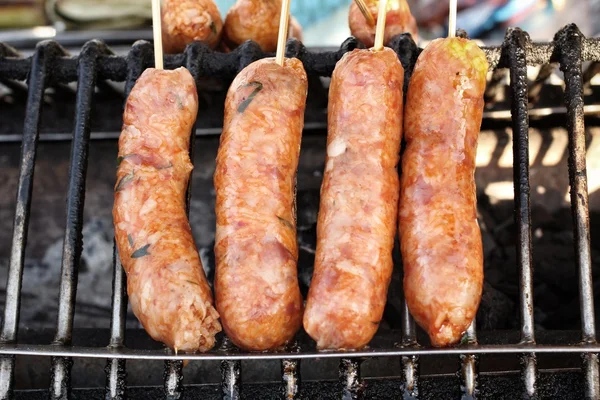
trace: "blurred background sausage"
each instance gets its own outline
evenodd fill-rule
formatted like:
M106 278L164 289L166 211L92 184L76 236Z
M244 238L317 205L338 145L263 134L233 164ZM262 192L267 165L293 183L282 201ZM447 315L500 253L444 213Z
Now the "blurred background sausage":
M223 40L226 47L231 50L247 40L252 40L259 44L262 50L266 52L274 52L276 49L279 27L281 4L282 0L238 0L230 9L225 19ZM302 40L302 28L296 19L292 16L290 16L288 37Z
M387 6L387 10L384 41L386 45L395 36L407 32L411 34L416 43L418 40L418 31L415 19L411 14L409 6L405 0L389 0ZM376 28L375 24L369 24L355 2L352 2L349 10L348 23L350 28L351 34L361 41L368 48L372 47L374 43L375 33ZM364 0L370 11L374 21L377 21L378 5L378 0Z
M209 47L214 49L219 43L221 39L223 24L218 8L213 0L163 0L161 9L162 19L162 36L163 48L166 53L175 53L182 52L188 44L194 41L201 41L207 44Z

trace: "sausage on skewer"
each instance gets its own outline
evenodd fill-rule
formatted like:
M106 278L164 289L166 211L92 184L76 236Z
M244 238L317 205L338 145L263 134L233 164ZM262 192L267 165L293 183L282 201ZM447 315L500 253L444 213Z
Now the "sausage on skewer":
M223 41L226 49L233 49L247 40L252 40L258 44L264 52L275 52L277 45L282 0L238 0L229 11L225 19ZM289 24L289 32L288 37L302 40L302 28L296 19L290 15Z
M213 0L163 0L163 4L161 8L162 24L162 42L165 53L175 53L182 52L188 44L194 41L201 41L206 43L212 50L218 45L221 39L223 24L218 8Z
M404 289L407 303L411 313L417 322L429 335L433 346L445 346L458 342L474 318L481 298L483 281L482 239L477 220L475 183L474 178L476 151L484 104L483 94L485 89L488 66L485 55L474 42L460 38L434 39L418 57L408 88L405 117L405 130L406 147L402 161L399 231L404 269Z
M224 329L235 345L244 349L258 351L278 348L293 338L301 324L303 304L297 277L297 265L298 251L296 237L295 202L295 185L307 92L307 77L301 61L287 58L283 67L277 64L272 57L251 63L235 78L227 94L224 123L214 177L217 222L215 245L216 266L215 285L216 304L221 316Z
M377 331L384 309L393 267L392 252L396 232L399 183L397 168L402 132L403 84L404 71L395 52L387 47L380 51L368 50L357 50L345 55L337 64L332 76L329 94L328 131L326 165L323 179L317 227L317 244L313 277L310 286L304 318L304 328L321 349L358 349L367 345Z
M185 68L172 71L147 69L137 81L128 98L123 118L124 123L119 142L119 155L113 214L116 241L120 258L127 276L128 294L133 311L151 337L176 350L191 351L206 351L213 347L216 335L221 329L210 289L206 279L186 214L185 196L192 167L189 156L190 133L196 117L198 105L196 87L193 78Z
M387 45L394 36L407 32L411 34L416 43L418 40L418 31L415 19L412 15L406 0L388 0L387 9L384 40L384 45ZM357 4L352 1L349 11L349 25L352 35L358 39L368 48L372 47L374 44L376 26L368 23ZM372 15L374 20L377 20L378 8L378 0L364 0Z

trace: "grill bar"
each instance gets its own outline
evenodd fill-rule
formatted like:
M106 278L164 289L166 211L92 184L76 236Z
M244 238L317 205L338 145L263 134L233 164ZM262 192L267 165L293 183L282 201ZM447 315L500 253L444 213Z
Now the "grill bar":
M127 308L126 287L126 277L117 252L116 245L114 245L113 258L113 291L111 311L111 323L110 330L111 334L109 347L117 349L123 347L125 334L125 320ZM106 389L105 398L112 400L123 400L125 397L126 375L126 361L123 359L109 359L105 368L106 376Z
M300 360L290 359L283 359L281 362L282 388L283 398L290 400L299 398L300 382L301 379L300 374ZM292 344L287 346L287 350L291 352L300 352L300 348L297 341Z
M286 359L281 362L282 375L283 385L283 392L284 398L290 400L299 398L300 382L300 376L299 372L300 366L300 360L292 360Z
M462 383L461 387L462 393L462 399L476 399L478 394L477 379L477 369L478 355L468 354L466 355L461 355L461 373ZM475 320L474 320L463 337L463 341L469 344L477 344L476 325Z
M334 351L322 352L310 349L301 353L277 352L262 353L231 351L233 352L215 351L204 353L175 354L165 350L147 350L126 348L116 349L108 347L96 347L68 346L62 347L51 345L5 344L0 345L0 355L24 355L57 356L89 358L115 358L133 360L209 360L216 361L264 360L301 359L394 357L415 356L477 354L508 354L531 353L545 354L552 353L577 354L600 353L600 344L577 343L553 344L535 344L517 343L500 345L492 344L460 345L448 348L421 347L413 348L393 347L371 348L358 351Z
M0 336L0 343L14 343L17 339L25 249L27 240L35 163L39 133L39 124L44 92L47 82L46 68L57 51L56 47L51 47L40 43L31 59L31 71L28 78L29 87L27 101L28 106L26 114L23 131L23 139L21 149L21 160L16 201L16 210L13 225L12 243L7 280L6 299L2 329ZM13 399L15 357L9 355L0 359L0 399ZM3 56L16 56L16 52L3 45Z
M223 361L221 364L221 391L223 400L239 400L241 397L241 361L237 360L238 361Z
M165 363L164 382L165 394L165 400L176 400L182 398L184 389L183 384L183 376L182 372L183 366L183 361L179 360L166 360Z
M233 78L240 68L257 59L273 55L268 53L262 53L256 44L248 42L228 54L212 52L199 43L194 43L188 47L198 47L198 52L205 51L207 62L200 62L199 70L202 76L212 76L220 78ZM346 53L362 46L353 38L348 38L338 50L315 53L308 50L300 43L294 39L289 40L287 46L287 56L293 55L300 59L308 72L322 76L330 76L337 61ZM129 79L131 75L131 58L136 55L145 67L153 65L151 44L144 41L137 41L127 56L103 55L98 58L98 79L121 82ZM9 80L26 80L32 65L32 57L24 58L0 55L0 77ZM542 65L558 61L556 43L533 43L525 49L526 57L530 65ZM64 55L54 60L53 71L53 79L65 83L75 81L77 77L77 58ZM510 67L507 57L503 56L503 47L482 47L488 61L491 70ZM582 38L583 61L600 62L600 38ZM405 35L400 35L390 44L398 52L403 64L411 64L407 57L417 57L418 51L412 52L407 44L413 42ZM186 59L185 54L165 55L165 64L169 69L185 65Z
M526 50L530 45L528 34L518 29L507 31L509 65L510 64L510 77L512 93L511 109L513 125L513 154L514 166L513 170L515 207L515 220L518 227L517 234L517 260L520 267L520 307L521 329L521 343L535 344L533 305L532 270L531 225L530 191L529 172L529 134L527 60ZM535 356L531 354L524 354L521 359L522 365L522 377L526 397L533 398L537 397L536 378L536 365Z
M83 245L82 241L83 211L85 199L86 176L90 136L90 121L94 90L95 90L97 57L100 52L105 52L105 45L98 42L92 41L86 44L83 49L78 61L78 82L76 100L76 110L74 131L71 152L71 158L67 199L67 218L63 246L61 279L60 283L57 330L54 341L55 345L63 346L71 344L78 271ZM52 371L50 389L50 398L55 399L66 399L70 397L70 380L72 361L63 357L58 357L52 361Z
M582 335L582 340L587 343L596 343L596 336L593 287L591 263L588 191L587 184L585 131L583 113L583 90L581 57L583 48L583 36L575 25L568 25L556 35L555 40L561 44L561 69L565 76L565 100L567 107L567 128L569 136L569 173L572 214L574 223L575 245L575 254L579 272L579 283ZM585 354L584 359L584 371L586 383L586 398L600 398L600 379L598 369L598 354Z
M364 391L365 389L364 384L361 378L361 371L360 367L363 360L359 358L344 358L340 360L339 369L339 381L341 388L341 398L344 400L359 400L364 399Z
M417 399L419 396L419 357L415 355L408 355L401 358L403 377L402 395L404 399ZM418 348L418 346L416 335L416 325L414 320L409 311L406 301L403 302L402 317L402 321L401 325L402 329L402 346L408 348Z

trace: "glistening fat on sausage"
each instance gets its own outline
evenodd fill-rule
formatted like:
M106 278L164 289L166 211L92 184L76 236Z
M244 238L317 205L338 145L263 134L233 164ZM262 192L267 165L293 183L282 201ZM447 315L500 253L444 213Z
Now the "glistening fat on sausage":
M310 286L304 318L304 328L321 349L358 349L367 345L377 331L384 309L393 267L392 256L396 226L399 185L397 167L402 134L403 84L404 71L395 52L385 47L382 51L366 50L355 50L343 57L337 64L332 76L329 93L328 132L326 165L323 179L317 227L317 244L313 277Z
M483 279L482 239L477 221L474 173L478 136L481 123L484 103L483 94L485 89L488 66L485 55L474 42L459 37L433 40L419 56L408 87L405 118L406 149L403 155L402 165L399 231L404 269L404 287L407 304L416 321L429 335L433 346L444 346L458 342L474 318L481 298Z
M151 337L176 350L191 351L206 351L214 346L215 336L221 329L211 294L193 238L185 209L185 196L192 167L189 156L190 133L197 114L198 102L194 79L185 68L172 71L148 69L141 75L128 97L123 118L124 124L120 138L117 177L113 215L116 241L120 258L126 273L129 298L133 311Z
M218 152L214 181L216 192L216 215L217 221L215 245L216 266L215 287L216 303L226 333L236 345L247 350L266 350L278 348L291 340L301 324L303 304L297 278L297 265L298 251L296 237L295 204L295 181L303 126L307 92L307 77L301 61L287 58L283 67L270 58L254 62L240 72L231 85L226 98L224 125Z

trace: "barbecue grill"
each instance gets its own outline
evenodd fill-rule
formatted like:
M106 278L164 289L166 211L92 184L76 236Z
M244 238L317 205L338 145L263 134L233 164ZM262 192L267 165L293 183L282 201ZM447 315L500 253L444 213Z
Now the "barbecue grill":
M73 325L77 280L82 251L83 210L91 132L91 119L96 87L106 81L125 82L125 94L129 92L144 69L153 66L152 45L147 42L137 42L126 56L116 56L100 41L91 41L85 44L77 57L70 57L57 42L39 42L32 57L23 58L11 47L0 43L0 82L11 85L27 80L27 105L23 132L17 139L4 137L5 141L20 140L22 148L2 330L0 336L0 398L47 398L48 391L15 391L15 357L35 356L51 358L49 397L53 399L80 398L124 399L129 398L289 398L434 398L600 398L600 381L594 310L584 123L584 86L600 69L600 40L585 38L573 24L558 31L552 43L531 43L527 34L519 29L510 29L502 46L484 48L493 73L486 92L490 95L502 84L500 70L508 68L510 76L510 101L512 117L514 168L514 205L517 230L517 259L520 270L520 331L518 336L481 336L479 345L475 325L471 326L460 345L445 349L431 348L417 337L417 329L406 307L401 310L401 330L378 334L369 347L361 351L318 352L304 333L300 333L296 342L282 352L248 353L235 349L223 335L214 350L205 354L175 354L169 350L146 344L144 331L126 331L142 345L125 346L126 299L126 279L117 254L113 255L113 285L111 321L108 341L90 346L76 345ZM543 345L536 342L533 311L532 246L529 165L529 102L534 100L557 63L564 76L564 101L569 142L569 174L576 260L578 270L581 329L580 337L544 334ZM46 344L29 344L30 333L18 338L21 291L36 159L45 88L76 82L76 105L72 138L57 325L53 339ZM249 63L266 56L254 43L248 42L229 54L213 52L198 42L189 45L184 53L165 57L165 68L188 67L200 87L206 76L226 82ZM351 37L336 51L311 51L295 40L288 41L286 56L300 58L310 76L328 77L343 54L361 45ZM126 360L164 360L164 387L127 388ZM73 358L106 359L106 384L104 388L72 389L72 372ZM220 385L183 385L183 360L220 361ZM249 360L260 362L275 361L281 363L281 383L257 384L241 383L241 365ZM339 360L338 382L321 380L301 382L301 363L327 359ZM478 365L481 358L506 356L520 359L521 374L479 374ZM395 37L391 46L398 54L405 69L406 87L419 51L408 34ZM456 373L434 378L420 376L420 367L436 356L452 358L457 364ZM538 372L538 359L549 353L554 356L573 354L582 356L576 368ZM395 361L386 378L364 380L360 375L363 361L381 358ZM537 79L530 84L527 78L527 65L541 65ZM203 128L199 117L197 135L217 135L219 130ZM583 73L582 62L593 62ZM309 120L306 129L312 130Z

